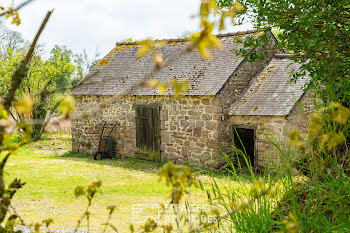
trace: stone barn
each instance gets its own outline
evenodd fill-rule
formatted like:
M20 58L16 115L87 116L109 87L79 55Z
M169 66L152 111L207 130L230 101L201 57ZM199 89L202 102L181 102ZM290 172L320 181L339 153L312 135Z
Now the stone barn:
M72 92L76 100L76 109L72 117L72 152L93 154L97 149L101 128L104 121L111 123L117 121L121 124L112 134L116 139L116 152L123 156L159 161L187 162L215 167L220 166L221 157L220 149L225 147L224 142L232 142L237 144L237 132L243 143L254 167L265 166L271 158L274 162L279 160L268 140L268 136L271 132L276 138L283 139L289 130L294 127L305 130L306 122L296 103L301 102L306 113L312 111L309 94L303 92L303 86L309 81L308 76L291 83L291 73L299 69L299 65L291 62L290 57L281 50L273 50L276 40L272 33L268 33L270 40L266 47L257 49L257 54L267 50L268 54L263 61L247 62L245 58L236 55L233 51L242 47L238 40L257 35L256 31L222 34L217 36L223 48L211 51L212 59L203 59L196 51L189 49L190 43L183 39L165 40L166 44L158 50L164 57L163 65L160 69L156 68L152 54L137 60L138 44L132 42L120 43L105 57L104 64L96 65ZM179 80L188 79L189 91L175 99L171 88L165 93L159 93L157 89L143 85L146 81L153 80L168 82L174 79ZM80 142L92 142L89 144Z

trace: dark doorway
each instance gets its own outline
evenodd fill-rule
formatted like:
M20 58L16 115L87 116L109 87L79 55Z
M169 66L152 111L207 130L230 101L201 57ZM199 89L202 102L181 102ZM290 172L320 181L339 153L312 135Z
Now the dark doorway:
M247 159L249 159L252 166L253 167L254 167L255 157L255 129L253 128L248 128L240 127L236 126L238 127L233 127L234 139L234 143L236 147L240 150L244 152L244 150L245 150L247 157ZM242 161L245 163L243 159Z
M137 158L155 161L160 161L160 106L156 105L135 105L136 117L136 154Z

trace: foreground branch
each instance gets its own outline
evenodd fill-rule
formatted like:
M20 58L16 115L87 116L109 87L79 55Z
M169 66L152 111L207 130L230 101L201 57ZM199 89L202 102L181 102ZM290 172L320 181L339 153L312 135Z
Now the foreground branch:
M46 16L41 25L25 57L21 62L19 66L16 70L12 76L11 81L11 85L2 102L5 110L9 112L10 108L14 102L16 93L23 81L27 75L28 71L28 64L34 52L35 47L40 36L52 13L52 11L49 11ZM17 179L13 180L11 184L6 188L4 182L4 167L11 153L7 153L0 163L0 223L2 223L6 216L13 197L18 189L20 189L25 183ZM0 126L0 146L2 143L5 130L5 126ZM23 7L24 5L29 3L31 1L27 1L18 7Z
M3 102L4 109L8 111L10 108L15 96L16 92L20 86L22 82L26 76L28 72L28 64L34 52L35 47L39 38L49 19L53 11L49 11L47 14L34 38L33 42L32 42L28 51L25 58L22 60L19 66L12 76L11 80L11 84L9 90L5 96Z
M17 6L16 8L12 9L11 8L8 10L1 13L0 12L0 17L3 16L4 16L11 13L19 10L27 5L33 1L34 0L28 0L24 2Z
M23 81L27 75L28 71L28 64L34 52L35 47L39 38L49 19L53 11L48 11L48 12L39 29L35 36L34 40L33 41L30 46L30 48L27 53L26 56L21 62L19 66L13 74L11 78L11 84L9 89L1 103L4 107L5 111L9 112L11 106L15 98L16 93ZM3 135L5 131L5 127L1 126L0 127L0 146L2 143L3 139Z

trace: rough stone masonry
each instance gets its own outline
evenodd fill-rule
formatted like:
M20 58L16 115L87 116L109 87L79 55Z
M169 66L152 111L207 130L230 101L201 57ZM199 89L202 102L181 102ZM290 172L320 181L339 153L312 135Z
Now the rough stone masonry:
M194 51L188 51L189 42L183 39L167 40L166 45L159 49L165 58L164 63L168 64L155 72L152 56L137 59L138 43L120 43L104 59L109 61L104 65L95 67L72 92L76 99L76 110L73 115L72 124L73 152L92 154L97 150L102 125L105 121L111 123L118 121L120 125L112 134L116 139L116 152L126 157L135 157L137 136L135 105L156 105L160 107L160 160L171 160L175 162L186 162L213 167L222 167L222 151L227 143L231 143L233 138L233 127L246 127L254 130L254 152L253 157L256 167L264 167L272 162L278 163L280 160L269 140L271 133L279 140L285 140L287 132L294 128L305 130L306 121L296 103L305 103L303 107L307 114L313 111L310 100L312 96L302 88L309 81L308 76L291 83L291 72L299 69L300 65L292 63L290 55L280 54L284 52L274 48L275 39L270 32L271 39L265 48L260 48L254 52L269 51L265 59L249 63L243 58L235 55L232 51L242 46L237 39L257 35L256 30L229 34L217 35L224 49L212 51L213 60L205 60ZM173 79L180 80L188 78L189 91L175 99L170 88L166 94L159 94L157 89L141 86L145 81L154 80L161 82L168 82Z

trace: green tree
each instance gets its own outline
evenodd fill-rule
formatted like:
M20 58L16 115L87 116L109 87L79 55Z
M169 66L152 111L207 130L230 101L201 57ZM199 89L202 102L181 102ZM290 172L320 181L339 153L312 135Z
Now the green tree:
M20 60L22 59L23 55L21 52L16 52L11 49L12 48L7 48L5 53L0 53L0 80L1 84L0 89L0 96L4 96L3 95L9 87L12 73L15 71Z
M51 66L52 64L54 71L55 69L55 74L53 75L55 82L57 88L59 89L66 90L70 85L77 68L74 64L74 60L75 54L69 49L65 46L61 46L55 45L52 49L50 53L51 55L49 59L49 62Z
M1 95L0 114L0 154L3 156L0 163L0 221L2 224L9 210L11 201L17 190L21 188L25 183L17 179L14 180L7 185L4 181L4 167L9 157L20 145L11 142L11 136L6 132L6 128L8 125L8 115L10 108L14 105L16 93L20 87L28 72L28 65L34 53L35 47L40 35L48 21L52 12L48 12L33 40L29 47L28 51L12 74L9 87L6 92ZM12 6L7 9L0 5L0 17L5 15L9 17L13 17L13 23L18 24L20 23L19 17L17 11L21 6L14 8ZM31 102L28 98L17 102L17 106L20 111L25 114L30 112L31 108ZM24 139L21 144L28 142L29 137L32 131L32 126L25 122L16 126L23 129L24 135ZM6 222L6 229L4 229L3 224L0 228L0 232L13 232L14 220L18 218L17 214L15 214L10 216L9 221ZM31 1L27 1L21 5L26 4Z
M32 64L34 64L29 71L27 77L28 82L23 83L27 89L32 85L36 86L35 93L28 93L33 96L34 104L32 115L33 119L44 122L41 124L34 125L34 131L33 138L40 138L47 123L54 114L57 113L57 108L61 99L62 94L66 93L69 89L73 81L79 73L80 67L76 65L75 60L77 55L65 46L60 46L56 45L51 50L49 59L47 61L37 60L34 58ZM33 74L32 80L28 78ZM22 92L26 94L26 91Z
M254 26L258 29L263 30L268 30L275 29L279 30L277 37L279 42L278 47L292 51L297 55L293 59L302 64L302 72L294 75L295 79L308 73L312 80L310 86L315 88L325 105L333 101L339 102L349 107L350 102L350 12L349 1L339 0L262 0L245 0L241 2L249 9L246 13L244 17L253 21ZM261 37L245 42L248 47L254 47L261 38ZM225 5L233 4L233 0L218 0L218 4Z
M34 126L34 138L40 137L43 131L43 123L47 122L57 111L58 103L60 101L61 97L70 87L73 81L77 79L79 80L84 75L81 71L82 69L76 61L78 56L65 46L60 46L56 45L50 52L50 56L48 60L44 60L38 53L33 55L31 60L28 64L28 71L19 88L16 94L16 99L18 100L26 95L30 95L33 101L33 110L31 114L34 121L37 122ZM24 47L14 48L6 47L1 49L7 53L0 53L0 60L2 61L0 65L0 80L2 84L0 88L0 96L4 96L10 86L11 76L24 56L28 48ZM13 107L10 115L18 122L24 117L19 114L13 113Z

